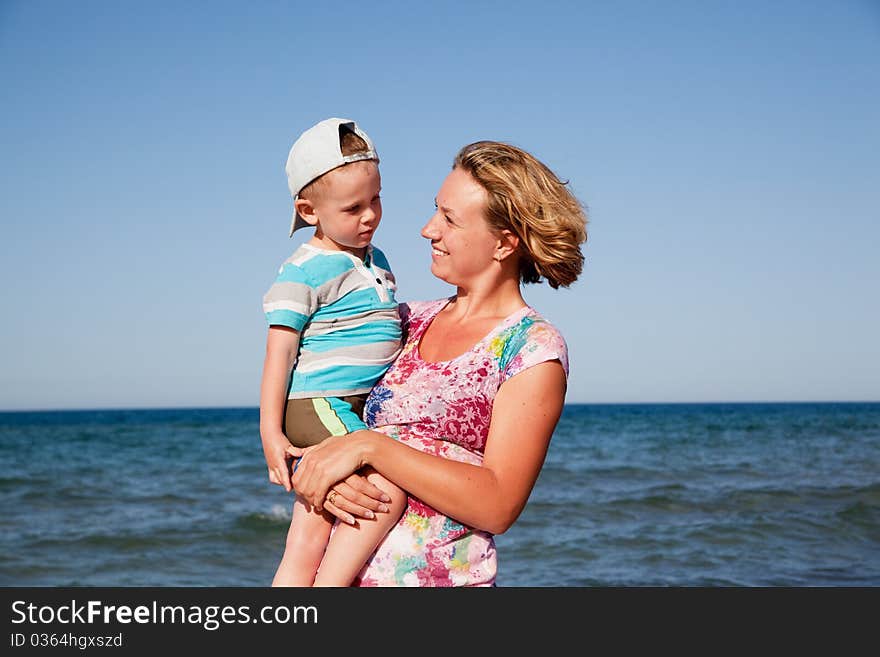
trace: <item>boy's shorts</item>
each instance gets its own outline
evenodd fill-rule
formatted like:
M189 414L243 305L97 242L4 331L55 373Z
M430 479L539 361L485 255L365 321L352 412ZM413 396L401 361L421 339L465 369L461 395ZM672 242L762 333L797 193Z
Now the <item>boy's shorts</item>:
M359 395L340 397L324 397L301 399L288 399L285 412L284 433L293 446L302 448L317 444L331 435L340 435L367 428L362 418L367 393Z

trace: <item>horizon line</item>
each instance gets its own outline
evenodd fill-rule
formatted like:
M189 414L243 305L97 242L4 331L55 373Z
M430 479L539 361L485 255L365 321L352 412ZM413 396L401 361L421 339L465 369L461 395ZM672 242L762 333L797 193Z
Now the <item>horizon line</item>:
M695 405L786 405L851 404L879 404L880 400L858 399L847 399L845 400L771 400L729 401L722 400L712 401L643 401L591 402L566 402L563 407L580 406L648 406ZM84 407L36 408L0 409L0 413L42 413L65 412L98 412L121 411L186 411L209 410L259 410L259 405L231 405L197 406L185 405L187 406L130 406Z

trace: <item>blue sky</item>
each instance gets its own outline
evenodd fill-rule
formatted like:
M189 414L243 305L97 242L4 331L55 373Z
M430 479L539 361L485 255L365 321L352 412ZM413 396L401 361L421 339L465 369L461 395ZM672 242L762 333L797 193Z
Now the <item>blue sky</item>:
M572 366L568 402L880 400L880 257L880 5L869 0L830 2L276 2L0 2L0 210L3 226L0 409L226 406L257 406L266 329L260 302L280 263L305 237L287 238L291 205L283 169L289 147L301 130L330 115L354 118L371 134L382 158L384 218L375 241L388 255L400 281L400 299L437 298L452 291L429 273L429 248L418 234L457 149L476 139L501 139L529 149L569 182L591 213L585 272L568 291L528 286L526 299L561 328L569 344Z

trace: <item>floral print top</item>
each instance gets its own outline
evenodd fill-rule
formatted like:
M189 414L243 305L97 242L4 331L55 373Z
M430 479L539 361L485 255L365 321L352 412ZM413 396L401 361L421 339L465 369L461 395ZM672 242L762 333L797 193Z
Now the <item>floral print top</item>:
M427 362L418 354L421 337L433 319L452 299L429 301L401 305L406 339L399 357L370 393L365 406L365 422L371 427L424 452L475 464L481 464L489 428L494 398L501 385L509 378L534 365L551 360L559 360L568 376L567 346L559 331L530 307L525 307L510 315L465 353L449 361ZM494 586L497 567L494 541L491 534L461 525L411 496L402 518L381 543L354 582L360 586Z

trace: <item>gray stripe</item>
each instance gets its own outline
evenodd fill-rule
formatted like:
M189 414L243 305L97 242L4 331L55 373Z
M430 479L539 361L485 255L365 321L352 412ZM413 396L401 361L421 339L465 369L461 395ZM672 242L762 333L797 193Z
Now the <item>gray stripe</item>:
M365 322L384 321L399 322L399 317L396 303L393 308L378 309L366 311L330 320L312 320L307 326L306 331L309 336L326 334L354 326Z
M390 363L395 359L400 349L400 341L385 341L347 346L320 352L312 352L305 350L301 350L298 363L298 367L315 361L319 362L331 358L346 357Z
M356 270L352 269L330 280L323 283L316 288L317 297L319 300L319 305L323 305L324 301L328 299L339 300L345 295L351 292L366 289L370 289L372 286L363 275Z
M309 299L314 299L314 294L311 287L302 283L288 282L277 282L272 285L264 296L264 303L271 302L294 300L299 303ZM314 302L311 307L314 309Z
M365 275L352 264L352 268L333 278L322 283L316 287L318 298L321 302L327 299L336 300L353 291L374 288L375 282L368 268ZM374 265L378 276L393 281L393 276L390 272Z

